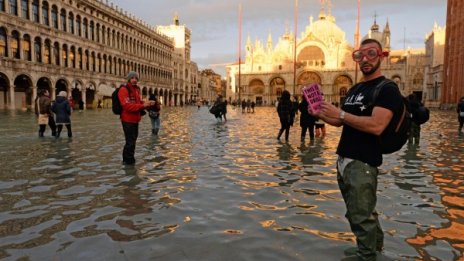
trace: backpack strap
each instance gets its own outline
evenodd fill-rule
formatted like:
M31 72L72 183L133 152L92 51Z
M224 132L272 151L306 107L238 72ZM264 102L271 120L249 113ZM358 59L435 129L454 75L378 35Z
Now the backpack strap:
M378 85L376 85L372 96L372 100L369 106L373 106L374 105L379 94L381 90L386 84L390 83L394 83L394 82L386 78L385 79L381 81Z

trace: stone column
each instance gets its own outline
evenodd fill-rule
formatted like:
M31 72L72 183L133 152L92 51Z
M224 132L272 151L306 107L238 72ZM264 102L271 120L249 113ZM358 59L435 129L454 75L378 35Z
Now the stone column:
M55 88L52 86L50 92L50 99L53 100L55 99L56 95L56 85Z
M37 97L37 94L38 86L32 86L32 90L31 111L35 112L33 111L35 111L35 101Z
M15 109L16 108L15 103L15 87L14 85L10 85L9 90L9 96L10 104L9 108L11 109Z
M84 87L83 90L81 92L81 98L84 104L84 106L83 110L86 110L87 105L86 102L87 104L86 99L86 90Z

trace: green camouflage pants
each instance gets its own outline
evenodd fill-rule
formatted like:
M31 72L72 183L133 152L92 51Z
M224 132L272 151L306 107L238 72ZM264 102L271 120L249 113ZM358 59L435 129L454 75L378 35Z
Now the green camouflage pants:
M352 231L356 237L358 250L356 255L363 260L375 260L376 256L376 251L380 251L383 247L383 240L384 236L378 220L378 215L375 210L376 202L377 179L378 169L360 161L355 160L345 159L340 157L337 166L337 179L339 187L346 205L347 211L345 215L349 222ZM344 160L345 165L339 163Z

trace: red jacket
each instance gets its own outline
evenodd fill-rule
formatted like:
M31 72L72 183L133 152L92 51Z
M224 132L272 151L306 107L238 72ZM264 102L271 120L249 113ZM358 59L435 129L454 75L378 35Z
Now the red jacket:
M141 118L140 111L145 108L141 100L140 95L138 89L133 86L129 83L126 84L127 87L123 87L119 90L118 95L120 103L122 107L122 111L120 117L121 121L131 123L136 123L140 122ZM130 95L129 93L127 88L130 88Z

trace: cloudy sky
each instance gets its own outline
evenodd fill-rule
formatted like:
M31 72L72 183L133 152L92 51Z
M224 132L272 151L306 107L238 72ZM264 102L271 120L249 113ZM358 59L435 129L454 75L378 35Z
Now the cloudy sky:
M242 3L242 51L244 47L246 38L249 34L254 43L255 38L265 42L270 31L275 45L279 36L285 32L286 24L291 32L294 26L294 6L295 0L153 0L111 0L109 1L135 15L151 25L167 25L172 23L172 18L175 13L179 15L180 23L186 25L192 32L192 60L196 62L200 69L211 68L220 74L224 74L224 64L233 62L237 60L238 46L238 5ZM390 24L392 49L402 49L403 47L420 48L424 47L425 35L431 32L435 21L440 26L444 26L446 22L446 0L361 0L361 19L360 24L361 36L365 35L373 23L375 14L377 14L377 22L382 30L388 18ZM357 0L332 0L332 13L335 17L337 24L346 34L346 40L353 45L357 10ZM316 19L320 10L320 0L298 0L299 5L298 20L298 35L308 25L311 14Z

